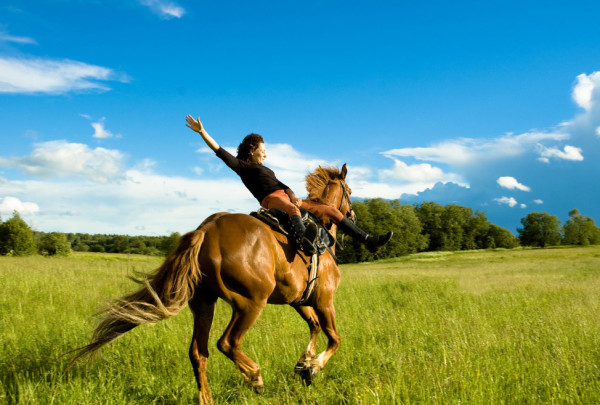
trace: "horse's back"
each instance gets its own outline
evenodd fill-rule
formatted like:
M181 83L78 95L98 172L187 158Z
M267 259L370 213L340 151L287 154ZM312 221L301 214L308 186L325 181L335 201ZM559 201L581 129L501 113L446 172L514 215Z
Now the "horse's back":
M207 276L202 283L208 283L216 295L230 302L235 294L254 299L264 299L273 304L287 304L297 301L302 295L307 283L310 260L304 256L296 253L295 249L289 245L286 236L270 229L268 225L252 216L243 214L218 213L206 219L200 227L205 230L205 237L200 256L200 263L203 274Z
M220 213L206 219L200 227L205 233L204 242L199 256L200 266L205 277L202 283L207 283L216 295L230 302L234 299L236 295L255 300L267 299L275 288L275 269L279 260L278 244L276 239L270 231L262 222L251 216L243 214L232 214Z

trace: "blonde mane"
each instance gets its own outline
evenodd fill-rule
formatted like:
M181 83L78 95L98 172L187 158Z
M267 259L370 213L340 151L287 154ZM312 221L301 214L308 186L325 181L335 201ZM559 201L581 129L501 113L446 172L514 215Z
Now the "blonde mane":
M319 166L314 172L307 175L306 178L306 189L308 192L308 199L317 202L327 204L323 197L326 188L330 182L341 179L340 171L334 167L325 167Z

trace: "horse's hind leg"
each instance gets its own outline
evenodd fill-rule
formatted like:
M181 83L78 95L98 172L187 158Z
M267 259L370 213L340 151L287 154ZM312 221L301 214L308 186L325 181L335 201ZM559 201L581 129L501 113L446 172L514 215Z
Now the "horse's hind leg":
M208 342L209 334L213 320L216 299L203 297L196 295L189 303L190 308L194 316L194 328L192 340L189 351L190 362L191 361L199 391L199 399L201 404L208 404L211 400L211 396L206 374L207 362L209 356L208 347Z
M297 311L308 324L310 331L310 340L308 346L301 355L295 367L295 371L303 380L308 385L310 385L312 381L312 368L311 361L314 357L316 353L316 346L318 335L321 330L317 315L316 314L312 307L302 306L295 308Z
M246 382L259 394L263 394L263 382L259 366L250 359L240 348L242 339L245 334L255 322L266 304L266 300L261 302L257 302L249 299L243 299L242 302L237 302L232 303L232 318L222 337L218 341L217 345L220 350L237 365L243 375Z

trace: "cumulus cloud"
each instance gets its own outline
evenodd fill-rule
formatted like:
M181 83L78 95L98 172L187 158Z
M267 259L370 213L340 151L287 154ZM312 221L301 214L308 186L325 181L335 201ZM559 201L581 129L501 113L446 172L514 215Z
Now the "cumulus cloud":
M499 198L495 198L494 201L498 202L500 204L504 204L510 206L508 207L513 207L517 205L518 203L515 198L503 196L504 197Z
M578 161L583 161L582 149L574 146L567 145L561 150L555 147L546 147L538 143L537 149L540 156L539 160L543 162L548 163L550 158L554 158L567 160Z
M533 148L542 141L557 141L568 139L569 135L561 132L530 132L518 135L507 134L501 137L490 139L481 139L463 138L445 141L429 147L407 148L393 149L381 153L387 156L410 157L418 160L435 162L448 164L454 166L464 166L504 158L518 156Z
M35 195L36 201L43 201L44 205L35 216L36 228L42 231L79 232L91 233L164 235L175 231L182 233L194 229L207 217L213 213L223 211L247 213L258 208L258 203L236 177L205 180L160 175L152 172L135 169L130 169L125 171L121 180L117 182L93 183L80 178L9 181L2 185L2 192L23 196ZM23 218L30 222L32 218Z
M393 159L394 163L393 168L381 170L379 172L380 179L387 181L393 181L411 183L427 183L432 185L439 182L445 183L450 181L457 182L463 182L458 175L450 173L445 173L441 168L433 166L427 163L409 165L398 159Z
M145 6L149 7L152 12L166 19L177 18L181 18L185 13L185 9L177 4L173 2L165 0L141 0L140 3Z
M531 191L530 187L524 185L520 183L513 177L508 176L504 176L499 178L498 177L497 183L502 187L509 189L518 189L524 191Z
M0 93L40 93L59 94L74 91L98 90L103 91L110 90L104 81L127 81L126 77L120 76L111 69L70 60L53 60L38 58L18 58L0 57Z
M34 214L39 212L39 207L36 203L30 202L22 202L19 198L8 196L0 199L0 214L11 214L15 211L19 212L19 214L26 215Z
M581 74L577 76L577 81L572 94L574 101L581 107L588 111L592 108L596 90L600 87L600 72L596 71L591 74Z
M539 199L537 199L532 201L536 204L543 204L543 200Z
M58 140L35 144L35 148L29 155L21 157L0 157L0 166L10 168L16 168L31 176L46 178L55 177L68 177L73 176L86 178L95 182L104 183L110 180L120 178L122 171L122 163L124 156L120 151L107 149L99 147L92 149L85 144L75 143L69 143L63 140Z

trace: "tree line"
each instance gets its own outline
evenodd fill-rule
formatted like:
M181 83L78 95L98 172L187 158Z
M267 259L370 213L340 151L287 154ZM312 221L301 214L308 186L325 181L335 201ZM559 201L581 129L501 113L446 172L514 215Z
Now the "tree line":
M600 230L591 218L581 215L576 208L569 213L569 220L563 225L557 217L546 213L533 212L521 219L522 227L518 229L518 237L506 229L489 222L485 213L455 204L443 205L433 202L426 202L419 204L403 204L398 200L369 199L362 201L353 201L353 207L357 215L357 224L370 233L379 234L392 230L395 234L391 241L374 254L370 253L362 244L347 237L342 249L336 250L340 263L350 263L402 256L407 254L428 251L451 251L479 249L505 248L509 249L519 246L543 247L561 245L581 245L600 244Z
M519 246L548 247L562 244L571 245L581 245L600 244L600 230L591 218L584 216L575 208L569 214L569 218L564 226L557 217L546 213L533 212L521 219L521 225L516 236L506 229L489 222L485 213L455 204L443 205L433 202L426 202L419 204L403 204L398 200L368 199L353 202L353 208L357 215L357 224L369 233L379 233L394 232L394 237L375 254L370 253L361 243L349 237L339 237L343 248L336 251L339 263L352 263L400 256L425 251L448 251L501 248L509 249ZM68 255L71 251L139 254L165 256L174 249L180 237L177 232L167 236L135 236L71 233L53 233L34 232L15 211L13 217L4 222L0 219L0 255Z
M120 253L165 256L174 249L180 237L179 233L173 233L168 236L135 236L73 233L62 233L56 232L48 233L32 231L25 221L21 218L18 212L14 212L12 218L4 222L0 219L0 255L26 256L36 254L47 256L66 256L73 251L84 252Z

